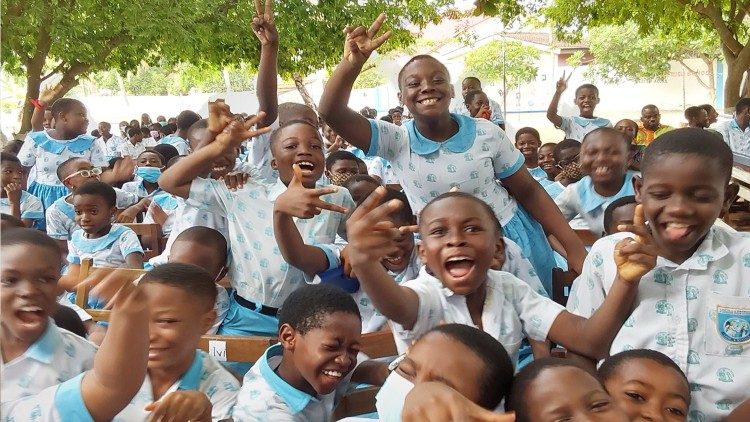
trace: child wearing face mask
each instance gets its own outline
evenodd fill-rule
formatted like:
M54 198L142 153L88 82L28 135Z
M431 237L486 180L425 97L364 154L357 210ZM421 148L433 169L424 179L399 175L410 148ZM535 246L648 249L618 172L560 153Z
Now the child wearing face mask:
M343 186L344 184L350 177L358 174L358 164L355 156L351 152L343 150L339 150L332 153L326 157L326 166L325 175L331 183L336 186Z
M165 167L164 158L158 152L151 150L146 150L139 154L136 161L137 167L135 172L136 180L124 184L122 188L124 191L136 194L139 198L152 197L156 194L161 192L158 181Z

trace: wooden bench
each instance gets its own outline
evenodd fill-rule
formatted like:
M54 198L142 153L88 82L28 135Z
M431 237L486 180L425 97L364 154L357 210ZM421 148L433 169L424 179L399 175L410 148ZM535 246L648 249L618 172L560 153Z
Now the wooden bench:
M144 249L144 262L158 255L162 252L162 237L163 237L160 224L155 223L131 223L123 225L134 231L139 238Z
M108 321L110 312L109 310L97 309L88 308L89 291L88 286L80 284L82 282L92 273L101 268L97 267L93 267L93 258L87 258L82 260L78 278L79 285L76 291L76 299L75 304L86 311L90 315L94 321ZM147 271L140 269L127 269L123 268L119 271L125 272L131 275L134 282L136 280Z

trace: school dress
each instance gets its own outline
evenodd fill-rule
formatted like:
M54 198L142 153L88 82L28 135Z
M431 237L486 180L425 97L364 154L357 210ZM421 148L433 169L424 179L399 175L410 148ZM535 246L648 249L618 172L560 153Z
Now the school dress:
M182 198L178 198L166 192L162 192L153 196L152 201L161 207L167 215L167 219L161 227L162 233L167 236L171 233L172 227L174 226L176 213L182 201ZM143 223L156 223L149 208L144 217Z
M587 118L579 116L571 116L567 117L561 117L562 121L558 128L564 131L566 139L573 139L582 142L584 137L590 132L601 127L612 127L612 123L607 119L599 117L591 118Z
M524 166L524 158L500 128L489 121L452 114L452 119L458 123L459 132L444 142L431 141L420 134L412 120L398 126L379 120L370 120L371 138L368 155L383 157L391 163L414 212L418 214L431 200L455 187L461 191L472 194L486 202L491 206L503 227L504 235L517 243L531 261L546 289L551 293L551 280L554 263L552 252L541 225L528 214L496 179L503 179L512 175Z
M553 200L562 193L565 188L560 182L555 181L555 182L543 184L542 185L545 190L550 196Z
M543 180L547 180L547 176L546 172L538 166L537 167L531 168L527 168L532 177L536 180L541 184Z
M43 334L29 348L25 353L12 361L2 363L0 390L0 397L2 401L0 412L5 420L14 420L18 421L35 420L34 415L42 416L36 406L40 403L38 394L44 390L74 378L85 371L93 367L96 346L77 335L56 326L51 317ZM42 404L54 404L54 394L51 399L41 400Z
M57 240L70 240L74 232L80 228L75 221L75 213L74 206L66 200L72 197L70 195L59 199L52 204L47 210L45 216L48 236ZM114 187L116 195L116 207L119 209L125 209L137 203L139 199L136 195Z
M49 207L53 202L69 193L69 191L58 178L56 172L59 165L70 158L81 157L90 161L95 167L108 167L106 153L100 144L95 142L95 138L85 134L81 135L71 140L57 140L50 137L46 131L28 133L18 156L23 166L36 168L35 178L29 182L28 192L40 199L45 209Z
M612 343L610 354L637 348L645 348L660 351L673 360L687 374L692 398L688 417L690 421L719 421L747 398L750 390L750 297L750 238L747 234L735 232L714 225L691 257L679 265L661 257L657 258L656 267L645 275L640 281L633 311L623 325ZM602 304L613 283L617 271L613 256L616 242L633 234L619 233L598 240L585 260L582 274L573 284L567 306L572 313L589 318Z
M235 421L252 422L290 421L299 422L326 422L333 421L333 412L338 398L342 396L348 387L353 371L343 377L335 391L323 396L312 396L290 385L275 372L282 361L283 348L279 343L268 348L259 361L255 363L248 373L244 376L243 383L232 415Z
M564 308L547 298L538 294L525 282L506 272L489 270L487 274L486 283L487 292L482 315L483 330L494 337L503 345L514 364L518 361L520 348L524 337L534 340L545 340L554 321ZM475 326L469 313L465 296L458 295L443 286L440 280L431 275L423 267L417 279L401 284L415 292L419 298L419 307L415 324L410 330L392 321L390 322L399 353L405 352L409 345L434 327L442 323L456 323Z
M230 308L218 334L231 335L276 335L278 326L277 310L290 293L307 281L307 276L300 270L288 264L281 254L274 236L273 223L273 209L275 200L286 190L286 186L279 180L272 186L253 181L236 191L230 191L223 182L211 179L196 179L191 184L189 200L201 208L227 219L228 239L230 247L228 263L229 275L234 291L230 296ZM345 215L328 211L324 211L311 219L295 219L295 223L305 243L319 248L328 256L330 270L338 265L337 255L343 247L335 243L337 234L345 231ZM341 189L336 192L320 197L324 201L350 209L354 209L354 203L347 190Z
M69 253L67 259L72 264L80 264L83 259L92 258L94 266L116 268L123 267L126 263L126 257L132 253L138 253L143 254L143 249L137 235L128 227L118 224L113 224L109 232L105 235L99 238L91 239L85 237L85 232L81 229L76 230L68 242Z
M586 226L594 235L599 236L604 232L604 212L609 204L618 199L627 196L636 195L632 181L638 173L633 171L627 171L624 177L622 186L619 192L612 196L608 197L601 196L596 192L590 176L586 176L579 181L568 185L555 199L555 203L557 204L566 220L571 221L578 216L582 219Z
M730 147L732 151L748 155L750 152L750 124L743 131L739 126L734 118L730 120L719 124L716 129L720 133L724 140Z
M20 211L21 213L20 218L34 220L35 225L37 220L44 220L44 209L41 201L36 197L26 191L21 191L20 200ZM0 200L0 212L6 214L11 214L11 204L8 197L2 197Z

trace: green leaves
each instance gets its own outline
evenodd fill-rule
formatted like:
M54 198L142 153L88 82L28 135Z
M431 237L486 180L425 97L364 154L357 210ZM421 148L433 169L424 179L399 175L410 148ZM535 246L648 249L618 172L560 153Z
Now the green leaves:
M540 54L537 49L514 41L499 41L495 40L488 43L469 52L465 58L465 74L475 76L488 83L497 83L502 81L504 72L506 77L506 90L516 89L525 83L534 80L537 75L537 64Z

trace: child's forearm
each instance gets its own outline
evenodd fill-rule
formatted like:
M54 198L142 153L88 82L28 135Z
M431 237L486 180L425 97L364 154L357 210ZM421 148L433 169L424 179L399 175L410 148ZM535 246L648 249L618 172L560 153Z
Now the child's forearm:
M296 226L292 217L284 213L274 211L273 218L274 232L277 243L281 253L286 262L304 272L311 277L318 273L326 270L329 266L327 255L320 248L305 244L303 239Z
M178 161L163 173L158 180L159 186L165 191L172 194L186 199L189 198L190 188L192 181L209 170L214 160L221 156L223 152L220 144L209 143Z
M560 127L562 123L562 119L557 112L560 98L562 93L557 91L556 91L553 96L551 101L548 107L546 115L549 121L553 123L556 127Z
M21 219L21 214L20 201L18 202L11 202L10 205L10 211L11 215L20 219Z
M127 255L125 259L127 268L138 269L143 269L144 255L138 252L134 252Z
M571 314L566 311L557 318L550 333L555 329L555 336L552 340L579 354L598 360L607 357L613 341L630 313L638 291L638 286L621 280L617 277L614 282L604 301L597 311L588 319ZM570 320L571 326L562 332L556 329L562 327L566 319ZM555 327L560 320L561 326ZM564 338L559 338L561 333Z
M348 107L351 92L355 81L361 70L360 66L355 66L344 60L336 68L326 85L318 106L318 110L324 121L349 143L366 152L369 150L371 134L370 124L365 117Z
M44 104L42 108L37 108L35 105L30 122L32 131L36 132L44 130L44 118L46 106Z
M412 329L417 320L419 308L419 299L415 291L406 287L399 286L387 273L379 261L362 262L355 258L351 260L352 270L356 275L361 286L372 301L374 307L389 319L399 324L408 330Z
M58 285L67 291L73 291L79 282L80 269L80 265L70 263L68 267L66 274L62 275L59 280Z
M259 109L265 111L266 115L257 125L258 128L270 126L276 119L278 115L277 71L278 43L276 42L266 45L262 45L257 81L257 96L259 104Z

